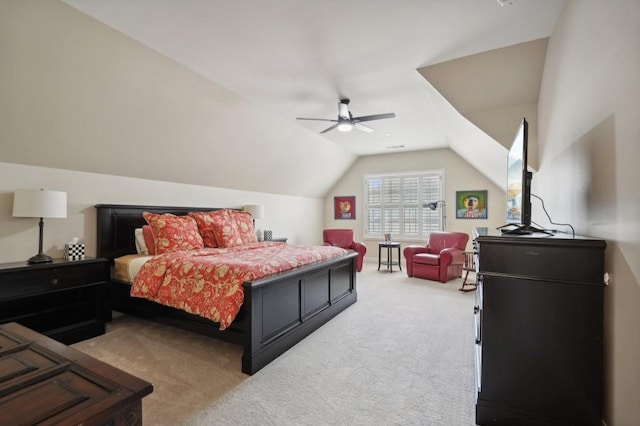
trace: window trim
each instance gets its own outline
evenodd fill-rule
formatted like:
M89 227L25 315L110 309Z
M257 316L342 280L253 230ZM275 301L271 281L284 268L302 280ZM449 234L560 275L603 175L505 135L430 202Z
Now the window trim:
M363 229L363 238L366 240L382 240L384 237L384 230L380 233L368 233L369 214L368 197L368 184L369 179L376 178L384 179L396 177L399 178L414 177L423 177L426 175L438 175L440 179L439 197L429 202L445 200L444 192L445 192L445 169L430 169L426 170L417 170L397 172L369 173L363 175L363 201L362 205ZM423 242L427 240L429 234L432 230L423 235L421 227L418 236L408 236L404 234L392 235L392 238L403 241L412 241ZM438 229L442 229L443 219L442 210L435 210L441 213L438 218ZM402 229L402 207L400 213L400 229ZM422 221L422 213L419 213L419 221ZM439 203L439 209L444 207ZM384 216L384 207L382 211L382 216Z

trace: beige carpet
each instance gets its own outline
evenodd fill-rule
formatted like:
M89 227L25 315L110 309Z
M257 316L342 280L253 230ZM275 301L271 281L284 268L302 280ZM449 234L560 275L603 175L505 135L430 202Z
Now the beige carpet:
M474 292L459 292L460 279L445 284L409 277L403 272L377 272L377 265L367 263L357 279L359 301L253 376L241 374L241 348L236 346L147 321L121 315L108 324L107 334L73 345L78 349L154 384L154 392L143 400L143 417L145 425L469 425L474 425L473 324Z

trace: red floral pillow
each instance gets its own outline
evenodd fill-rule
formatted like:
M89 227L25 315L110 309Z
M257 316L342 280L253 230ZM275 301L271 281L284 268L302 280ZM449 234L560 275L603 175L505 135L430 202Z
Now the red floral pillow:
M142 228L144 241L149 255L154 255L156 254L155 245L155 241L153 235L152 228L148 225L144 225Z
M253 223L252 217L250 213L241 211L231 210L230 213L232 220L234 221L243 244L248 244L257 242L257 239Z
M234 222L228 209L222 209L217 211L207 212L195 212L188 214L195 219L207 247L223 247L221 248L231 247L243 244L242 239L237 227Z
M218 211L204 212L190 212L189 216L193 218L196 222L199 232L202 236L205 247L216 248L218 245L214 231L214 227L219 223L229 216L225 210L216 210Z
M177 216L170 214L157 214L144 211L143 216L151 228L154 239L156 254L160 254L178 251L200 249L204 247L202 238L198 231L197 225L194 219L188 216Z

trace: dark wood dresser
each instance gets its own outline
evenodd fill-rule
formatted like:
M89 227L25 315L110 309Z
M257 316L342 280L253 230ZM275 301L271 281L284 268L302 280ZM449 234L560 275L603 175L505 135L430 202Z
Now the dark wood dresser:
M476 383L476 421L478 425L602 425L603 389L603 310L605 241L562 234L551 235L501 236L500 232L479 228L473 231L478 280L475 313Z
M16 323L0 325L0 425L133 425L142 425L141 399L152 392L153 388L151 384Z
M67 344L104 334L105 330L104 309L104 298L106 282L109 276L109 265L107 259L90 259L74 261L66 261L62 259L56 259L52 262L39 264L29 264L22 262L0 264L0 323L17 322L34 330Z

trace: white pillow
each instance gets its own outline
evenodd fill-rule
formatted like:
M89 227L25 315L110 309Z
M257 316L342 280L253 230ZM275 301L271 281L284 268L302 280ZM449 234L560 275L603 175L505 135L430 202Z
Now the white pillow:
M148 255L148 249L146 245L144 237L142 228L136 228L135 231L135 241L136 249L138 254Z

